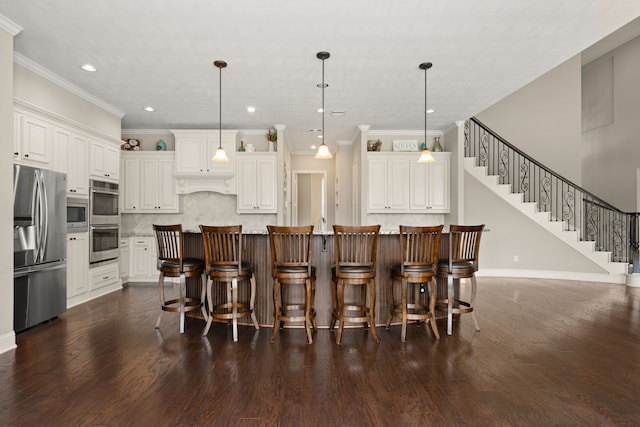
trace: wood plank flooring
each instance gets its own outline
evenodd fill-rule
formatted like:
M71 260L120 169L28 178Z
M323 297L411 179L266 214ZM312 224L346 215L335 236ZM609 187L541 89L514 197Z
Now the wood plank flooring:
M482 330L476 334L470 315L454 321L454 336L446 336L444 321L438 321L441 337L437 342L428 327L409 325L406 344L399 341L400 327L378 328L381 344L374 344L369 332L359 329L345 329L342 346L335 345L333 333L323 328L315 336L313 345L307 345L303 329L284 329L274 343L269 342L270 328L239 327L239 342L233 344L230 325L214 323L208 337L200 337L204 321L188 318L185 335L178 334L178 316L165 312L160 331L153 329L159 311L155 286L137 284L71 309L54 321L19 334L17 349L0 355L0 426L46 425L51 426L205 425L226 426L353 426L496 425L500 426L601 425L640 425L640 290L612 284L532 279L479 278L477 313Z

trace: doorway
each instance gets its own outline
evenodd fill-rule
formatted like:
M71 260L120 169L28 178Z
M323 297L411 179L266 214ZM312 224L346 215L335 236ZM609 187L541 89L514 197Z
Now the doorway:
M327 214L326 171L298 170L292 173L293 180L292 185L292 226L305 225L314 225L314 230L321 232L326 231L327 227Z

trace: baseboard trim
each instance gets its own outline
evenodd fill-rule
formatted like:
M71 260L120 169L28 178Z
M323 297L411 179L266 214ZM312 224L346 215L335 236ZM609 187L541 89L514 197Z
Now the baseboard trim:
M526 278L554 279L565 280L572 280L622 284L627 284L627 275L622 274L618 275L597 273L572 272L558 271L532 270L507 269L481 269L475 274L479 277L503 277Z
M7 352L16 348L17 348L15 331L12 331L0 336L0 354Z

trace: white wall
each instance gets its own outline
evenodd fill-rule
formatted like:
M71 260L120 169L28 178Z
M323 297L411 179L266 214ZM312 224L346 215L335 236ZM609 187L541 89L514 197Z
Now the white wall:
M582 182L581 87L581 55L577 55L490 107L476 115L478 119L509 142L546 166L578 185Z
M2 155L0 155L0 189L4 202L4 208L0 210L0 235L6 236L0 242L0 353L7 351L15 346L15 335L13 329L13 241L10 237L13 233L13 221L12 210L7 207L12 206L13 182L13 170L12 166L13 156L13 36L0 28L0 143L2 147Z
M14 96L71 120L75 121L87 127L118 139L121 139L121 122L120 118L106 111L92 103L68 91L39 75L17 64L14 64Z
M614 206L624 211L633 212L637 210L636 189L636 169L640 167L640 85L637 80L640 75L640 37L636 37L603 57L599 58L583 67L584 73L589 78L584 81L592 83L583 85L583 90L587 99L595 98L598 102L583 111L585 123L591 123L595 119L612 113L613 121L594 129L589 129L583 134L584 156L582 168L583 180L583 187ZM612 64L612 76L602 73L589 76L599 67L604 68L610 60ZM611 100L611 103L601 102L603 98ZM604 92L607 96L597 92Z

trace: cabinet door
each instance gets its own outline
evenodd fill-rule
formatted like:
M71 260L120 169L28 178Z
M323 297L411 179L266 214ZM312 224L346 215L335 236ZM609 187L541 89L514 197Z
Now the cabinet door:
M68 187L72 195L83 195L88 196L89 192L89 171L88 158L89 143L88 138L77 134L73 134L68 152L69 163L68 168Z
M159 188L158 189L158 205L161 211L162 210L177 212L179 209L179 197L177 193L175 179L174 175L175 171L175 162L173 158L170 159L158 160L158 175L157 180Z
M430 188L430 199L431 209L435 211L446 213L450 212L450 182L449 159L444 160L439 160L430 164L431 173L430 178L431 185Z
M159 210L158 194L159 190L158 175L158 161L154 159L140 159L140 209L145 210Z
M73 233L67 235L67 298L71 298L86 293L88 290L87 286L89 281L89 254L88 233Z
M128 279L130 268L130 257L129 238L124 238L120 240L120 250L119 263L120 277L124 282Z
M208 152L204 138L182 138L176 140L176 173L197 174L205 173L204 162Z
M133 263L130 267L130 274L134 277L146 277L150 275L150 267L151 263L150 258L150 248L149 239L145 238L133 238L132 256L131 258Z
M255 186L257 190L256 197L256 205L261 213L267 213L271 212L275 213L277 209L276 204L276 158L262 158L256 160L256 182Z
M72 193L72 183L70 175L69 177L70 163L69 155L72 145L72 136L71 132L63 128L52 126L52 147L51 164L52 170L67 174L67 194Z
M238 160L237 170L238 172L238 186L237 203L238 212L247 213L253 213L256 208L256 163L255 159L242 158Z
M140 169L139 159L136 159L127 157L123 159L123 166L124 182L122 187L123 207L123 212L138 212L140 209Z
M50 124L43 120L29 116L23 115L21 119L21 143L22 151L21 156L23 160L36 164L49 166L51 163L51 128Z
M369 171L368 194L368 210L371 212L387 212L387 161L384 159L374 159L368 161Z
M90 174L98 179L119 180L119 161L120 151L113 147L109 144L101 141L91 141L90 148Z
M14 111L13 119L14 118L13 124L14 128L13 143L13 161L19 161L21 157L22 153L21 140L21 119L22 115Z
M408 200L409 190L409 174L407 160L388 160L387 171L387 210L393 212L402 212L407 210L409 206Z

